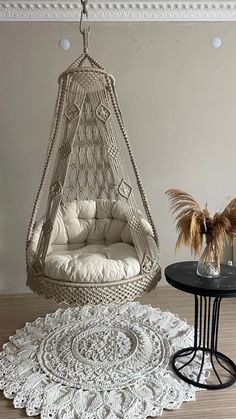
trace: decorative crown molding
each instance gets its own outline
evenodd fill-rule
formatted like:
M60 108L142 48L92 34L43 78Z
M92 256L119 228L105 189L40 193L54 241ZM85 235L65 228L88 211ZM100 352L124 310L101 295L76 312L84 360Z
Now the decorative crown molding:
M94 21L236 21L236 1L182 1L161 0L151 1L115 1L107 1L101 0L100 2L91 0L88 6L89 20ZM75 2L61 1L41 1L36 2L26 1L19 2L15 1L10 2L0 1L0 21L79 21L81 8L79 1Z

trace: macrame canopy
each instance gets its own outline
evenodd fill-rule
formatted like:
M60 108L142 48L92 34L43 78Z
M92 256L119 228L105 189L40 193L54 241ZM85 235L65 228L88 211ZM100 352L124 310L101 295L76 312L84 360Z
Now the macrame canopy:
M65 71L59 76L59 88L47 153L42 177L34 205L27 236L27 283L34 291L58 302L76 303L81 305L87 303L94 304L116 302L131 300L156 286L160 277L158 237L145 192L131 148L116 94L114 78L90 55L88 48L88 38L90 29L82 29L82 18L85 13L83 4L80 27L83 36L84 50L81 56ZM120 141L124 141L135 177L146 217L138 210L134 195L134 189L130 181ZM38 211L51 162L53 167L47 197L47 201L43 219L38 221ZM98 273L99 263L104 263Z

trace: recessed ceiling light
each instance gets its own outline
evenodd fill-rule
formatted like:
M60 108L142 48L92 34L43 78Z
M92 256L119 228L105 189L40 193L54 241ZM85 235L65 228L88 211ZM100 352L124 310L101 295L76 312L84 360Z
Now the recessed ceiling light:
M67 39L63 38L61 39L60 39L58 43L59 47L63 50L68 50L70 47L70 43Z
M216 36L212 38L211 43L211 44L213 48L220 48L222 44L221 38L217 36Z

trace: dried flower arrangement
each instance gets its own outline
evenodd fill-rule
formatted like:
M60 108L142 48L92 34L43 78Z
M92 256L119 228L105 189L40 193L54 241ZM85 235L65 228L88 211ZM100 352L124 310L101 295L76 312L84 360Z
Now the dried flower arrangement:
M223 252L224 244L226 240L230 241L232 243L236 237L236 198L232 199L221 213L216 213L211 217L206 204L204 208L201 208L194 198L190 194L178 189L171 189L166 192L170 203L170 208L175 218L178 235L176 246L176 250L184 245L189 247L193 256L197 257L200 255L205 235L206 246L201 258L202 262L208 262L213 255L215 264L217 269L220 270L220 259Z

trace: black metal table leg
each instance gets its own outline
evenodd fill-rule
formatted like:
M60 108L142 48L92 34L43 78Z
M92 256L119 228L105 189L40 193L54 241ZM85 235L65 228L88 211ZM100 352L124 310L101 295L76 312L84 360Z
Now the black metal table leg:
M175 373L182 379L188 383L201 388L208 389L223 389L233 384L236 380L236 365L230 358L217 350L218 340L219 322L221 297L217 297L213 298L209 296L195 295L195 309L194 332L194 343L193 347L184 348L176 353L173 357L172 363ZM196 379L193 379L184 374L184 369L196 360L199 364L199 369ZM210 379L216 381L212 383L208 383L203 376L206 358L210 364ZM184 362L184 357L190 357Z

